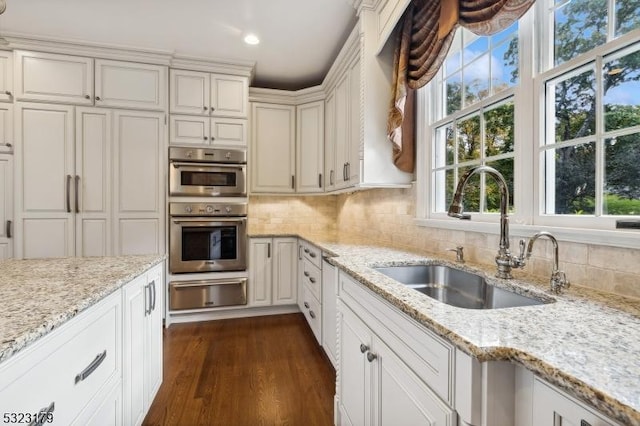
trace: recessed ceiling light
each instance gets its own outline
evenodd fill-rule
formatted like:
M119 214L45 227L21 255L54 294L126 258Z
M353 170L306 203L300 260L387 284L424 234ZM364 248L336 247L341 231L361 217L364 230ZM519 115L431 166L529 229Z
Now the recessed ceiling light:
M247 34L244 38L244 42L250 45L256 45L260 43L260 41L258 37L256 35L252 34Z

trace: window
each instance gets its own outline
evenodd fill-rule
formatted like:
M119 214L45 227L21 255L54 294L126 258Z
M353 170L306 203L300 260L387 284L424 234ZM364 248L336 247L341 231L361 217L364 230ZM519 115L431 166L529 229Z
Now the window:
M520 224L603 229L614 229L616 217L640 216L640 0L539 0L520 22L492 37L478 37L465 30L459 31L442 68L434 80L420 92L429 114L424 126L426 146L420 165L428 170L419 181L420 190L429 195L422 210L425 218L438 219L445 216L459 178L469 167L485 164L498 169L508 182L511 198L509 208ZM473 213L474 221L497 221L497 188L492 179L483 175L474 177L465 190L464 210Z

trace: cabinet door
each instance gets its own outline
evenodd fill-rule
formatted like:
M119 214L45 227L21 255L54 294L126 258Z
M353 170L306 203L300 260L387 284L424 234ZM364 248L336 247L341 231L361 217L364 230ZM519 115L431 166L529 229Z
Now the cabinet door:
M162 340L163 326L162 321L164 309L163 308L164 283L162 266L158 265L147 273L147 285L149 289L149 312L146 318L145 359L145 412L148 410L159 389L162 382L163 374L163 344Z
M211 143L215 146L226 146L246 148L247 144L247 119L224 118L214 117L211 120L211 129L210 133L211 137Z
M272 301L272 244L272 238L254 238L250 240L249 259L249 266L250 276L248 292L249 298L248 304L251 306L270 306Z
M336 312L338 280L338 273L337 268L323 260L322 273L322 345L333 365L337 367L336 359L337 331L336 316Z
M371 368L372 364L366 360L366 353L371 348L373 337L366 325L348 308L343 305L339 308L338 318L339 330L339 359L340 370L338 386L340 410L340 424L353 426L366 425L372 424L371 413Z
M336 166L335 147L335 91L331 91L325 100L325 133L324 156L324 186L326 192L335 189Z
M5 152L12 152L14 143L13 122L13 104L8 104L0 103L0 153Z
M13 257L13 204L13 156L6 154L0 154L0 260L7 259Z
M75 196L73 191L74 161L74 110L73 106L33 104L21 104L16 107L16 148L15 152L17 224L16 229L16 256L27 258L74 256L75 252L74 245L73 201Z
M0 101L10 102L13 101L13 52L9 51L0 51Z
M193 146L204 145L208 145L210 136L209 129L210 118L204 117L180 115L170 115L170 145L188 145Z
M145 358L145 344L147 324L146 315L149 308L149 293L145 274L123 287L123 401L123 424L128 425L141 425L146 413L145 400L145 368L147 360Z
M76 212L76 256L107 256L112 254L111 227L111 116L111 112L105 109L91 108L76 108L76 134L74 190L76 195L72 209Z
M255 103L252 106L252 122L251 155L250 163L252 167L251 180L251 186L252 192L281 193L295 193L295 106Z
M95 64L95 106L102 106L164 111L166 107L166 93L167 67L163 66L128 62L96 59Z
M84 57L24 51L15 51L14 59L15 95L16 100L54 102L93 105L94 72L93 65L93 59Z
M349 109L350 92L349 89L349 75L347 72L338 83L335 89L335 165L335 188L338 189L348 186L347 165L348 159L350 133L349 124L350 120Z
M248 100L248 81L247 77L216 74L211 74L210 91L210 111L213 116L219 116L243 118L247 118Z
M164 183L162 170L166 165L166 160L164 114L159 113L128 111L114 111L114 183L114 236L115 240L114 255L151 254L164 253Z
M274 250L273 257L273 276L272 280L273 296L273 305L286 304L296 304L297 300L297 238L273 238L273 245Z
M322 175L324 171L324 101L320 101L297 106L297 133L296 154L297 158L296 165L296 174L297 178L296 187L297 191L306 193L323 192L323 182Z
M363 130L361 117L362 111L361 79L360 72L360 61L359 57L349 66L349 115L350 119L349 128L349 139L346 147L347 165L347 176L350 187L360 182L360 160L361 146L364 139L362 134Z
M202 115L209 116L210 100L209 102L210 90L210 74L205 72L189 71L170 69L170 112L180 114Z

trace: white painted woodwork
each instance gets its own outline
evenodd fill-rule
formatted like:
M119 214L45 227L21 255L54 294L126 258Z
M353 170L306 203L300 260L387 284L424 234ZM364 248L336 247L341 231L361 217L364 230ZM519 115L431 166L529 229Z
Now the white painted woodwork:
M7 102L12 102L14 94L13 81L13 51L0 51L0 101Z
M46 335L31 345L0 364L0 411L7 413L37 413L55 401L54 424L80 424L77 419L86 408L105 399L114 387L119 391L122 371L122 302L120 291L116 292ZM91 374L76 383L76 376L85 369L102 353L106 353L104 359Z
M252 103L252 111L251 118L252 122L251 135L250 165L251 169L251 193L295 193L295 106L261 103Z
M375 14L376 30L374 36L378 53L390 37L393 31L403 14L405 10L410 3L410 0L382 0L377 2L375 8Z
M165 111L167 102L167 67L163 66L101 59L95 59L95 102L96 106Z
M205 145L209 145L210 131L210 119L207 117L203 117L183 115L170 115L170 145L188 145L192 146Z
M324 171L324 101L318 101L297 106L296 110L297 112L296 127L297 131L296 146L296 192L301 193L324 192L322 175Z
M272 238L252 238L250 241L249 254L249 273L250 278L248 284L248 302L249 306L270 306L272 302L272 290L273 264L272 259L273 243Z
M316 299L322 300L322 270L315 265L306 258L304 258L302 263L303 271L303 282L309 289Z
M332 363L334 367L337 367L337 315L338 281L338 269L323 259L322 270L322 347Z
M324 156L324 183L325 191L329 192L335 189L336 165L336 160L335 153L336 149L335 116L335 91L331 91L327 96L325 100L325 133Z
M94 67L93 58L16 50L14 54L15 100L31 101L58 102L86 105L93 105L94 91Z
M211 144L215 147L224 147L247 148L247 134L248 120L222 117L212 117L210 123L210 138Z
M335 144L335 189L343 188L349 185L349 181L346 177L347 163L349 161L350 123L350 96L349 85L350 81L349 76L346 72L336 85L334 97L335 98L334 121L335 128L334 132Z
M246 118L248 113L248 78L241 76L237 76L218 74L211 74L210 87L210 111L211 115L229 117Z
M74 108L70 106L37 104L18 104L16 108L17 119L15 160L16 174L16 236L15 256L24 258L41 257L61 257L74 255L74 217L71 209L75 195L73 190L74 162Z
M273 238L273 273L272 286L273 290L272 305L279 305L296 304L297 298L297 268L296 259L298 243L296 238Z
M166 160L164 154L164 114L160 113L136 111L115 111L113 140L114 152L113 176L114 200L114 223L115 255L162 253L164 249L164 169Z
M122 392L121 383L118 383L112 390L103 400L99 400L94 404L89 404L81 414L72 424L72 426L122 426Z
M538 377L534 377L533 384L533 394L532 411L533 417L532 424L536 426L554 426L558 425L567 426L579 426L584 425L583 421L590 426L605 426L618 425L616 423L576 400L557 388L545 382Z
M162 378L162 324L164 289L164 282L162 265L157 265L122 288L123 306L123 424L128 425L141 425L144 418L159 388ZM153 288L155 284L155 308L153 304Z
M359 56L349 65L349 136L348 145L345 147L348 165L347 172L350 185L360 182L360 160L361 144L363 140L361 133L363 130L362 117L363 109L361 106L361 73L360 68L361 62Z
M302 286L303 298L303 307L302 311L318 343L321 344L322 340L322 304L310 290L308 286Z
M5 103L0 103L0 153L5 152L11 152L13 145L15 145L14 139L13 126L13 105Z
M185 114L209 116L210 100L210 74L205 72L170 69L170 112L173 114Z
M8 154L0 154L0 260L13 257L13 233L15 233L15 229L13 205L14 190L13 167L13 156ZM10 226L11 237L6 233Z
M76 111L75 166L74 187L78 178L77 208L75 220L76 226L76 256L106 256L112 254L111 209L111 139L112 115L111 111L97 108L86 108L78 107Z

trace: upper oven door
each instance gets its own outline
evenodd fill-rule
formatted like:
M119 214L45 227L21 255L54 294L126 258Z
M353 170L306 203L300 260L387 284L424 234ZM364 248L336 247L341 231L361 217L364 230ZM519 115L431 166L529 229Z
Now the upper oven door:
M242 197L246 196L246 165L240 164L196 163L188 162L171 161L169 164L169 187L170 195L201 196L213 197L218 196Z

